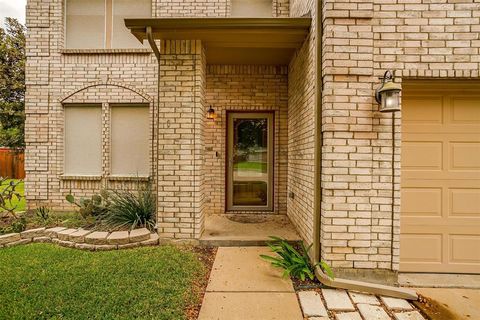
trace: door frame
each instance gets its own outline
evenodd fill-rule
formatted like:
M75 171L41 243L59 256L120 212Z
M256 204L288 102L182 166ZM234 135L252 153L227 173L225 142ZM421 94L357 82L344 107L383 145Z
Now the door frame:
M234 213L243 212L273 212L275 209L275 157L276 153L275 144L275 140L276 136L275 131L275 111L269 110L238 110L226 110L225 153L225 205L225 212L230 212ZM269 162L268 169L268 183L267 187L268 191L267 206L234 206L232 202L233 189L233 184L231 185L233 178L233 172L230 159L232 144L229 138L229 135L231 127L230 121L236 115L240 115L245 118L249 118L250 115L253 118L268 118L268 141L270 145L268 149L269 154L268 157Z

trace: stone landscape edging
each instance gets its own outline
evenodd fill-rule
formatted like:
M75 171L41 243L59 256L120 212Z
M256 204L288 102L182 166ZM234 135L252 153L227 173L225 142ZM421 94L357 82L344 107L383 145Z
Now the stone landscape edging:
M63 227L45 228L44 227L25 231L18 233L13 233L0 235L0 248L9 247L31 243L53 243L65 247L74 248L82 250L95 251L117 250L145 246L153 246L159 244L159 237L157 233L152 233L146 228L135 229L130 231L122 231L106 232L82 229L67 228Z

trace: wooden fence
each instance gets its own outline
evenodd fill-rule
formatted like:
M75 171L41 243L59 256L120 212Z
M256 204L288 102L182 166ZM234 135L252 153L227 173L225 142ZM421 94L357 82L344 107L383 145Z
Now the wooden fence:
M0 177L6 177L16 179L25 179L24 160L24 153L16 153L7 148L0 148Z

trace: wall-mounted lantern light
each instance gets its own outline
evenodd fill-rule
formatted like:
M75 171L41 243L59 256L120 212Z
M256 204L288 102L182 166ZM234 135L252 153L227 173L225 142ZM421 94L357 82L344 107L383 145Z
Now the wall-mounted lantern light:
M376 101L380 104L379 112L391 112L400 111L400 99L401 85L393 82L394 76L391 71L386 71L382 79L381 77L382 82L381 86L376 90L375 95Z
M217 116L214 109L213 109L211 105L207 112L207 119L214 120L215 120Z

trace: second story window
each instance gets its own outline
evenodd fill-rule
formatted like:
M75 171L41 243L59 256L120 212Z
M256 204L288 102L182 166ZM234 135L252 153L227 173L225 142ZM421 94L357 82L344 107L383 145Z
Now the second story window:
M231 0L231 17L272 17L273 7L273 0Z
M116 48L120 49L137 48L142 48L143 46L129 31L124 24L124 18L142 18L151 17L151 0L66 0L66 48L73 49L105 49Z

